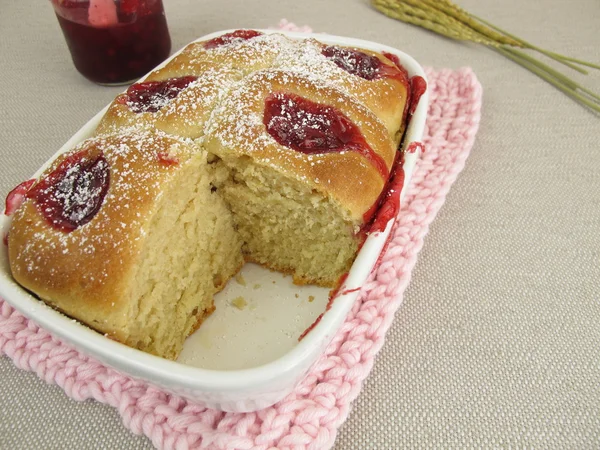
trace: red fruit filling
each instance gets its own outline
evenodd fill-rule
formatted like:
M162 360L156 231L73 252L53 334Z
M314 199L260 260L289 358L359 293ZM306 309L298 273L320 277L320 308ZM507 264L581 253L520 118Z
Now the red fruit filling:
M400 208L400 195L403 187L405 175L403 168L403 158L400 152L396 152L396 156L389 180L375 203L363 216L364 223L362 232L372 233L380 231L384 231L389 221L397 216ZM423 143L419 142L411 142L406 150L407 153L414 153L418 150L425 151L425 147Z
M170 155L168 152L164 151L161 151L157 152L157 157L160 163L167 166L178 165L179 163L179 159L175 156Z
M385 52L382 54L393 62L403 74L406 80L407 94L408 97L405 109L405 116L411 117L414 113L421 97L426 92L427 86L426 81L420 76L409 77L407 70L403 67L397 55Z
M328 46L323 49L322 54L327 58L333 61L338 67L352 74L368 80L379 78L379 69L382 64L380 60L376 57L356 50L334 46Z
M12 215L19 207L25 199L27 193L36 180L35 179L31 179L21 183L12 190L9 193L6 198L5 205L5 210L4 214L8 216Z
M367 158L377 169L384 179L388 179L389 171L382 157L373 151L364 138L358 127L340 111L333 107L313 102L297 95L279 92L270 94L265 100L264 124L269 134L280 144L306 154L320 154L332 152L355 151Z
M423 153L425 152L425 146L424 144L420 142L414 141L409 144L406 150L406 153L414 153L419 150Z
M427 83L422 77L418 76L414 76L410 78L411 95L410 106L408 112L409 116L412 116L414 113L421 97L426 91L427 87Z
M175 98L180 92L197 79L195 76L183 76L185 77L172 78L162 81L153 81L137 83L130 86L125 95L117 100L120 103L126 103L131 110L136 113L149 112L157 112L171 100Z
M101 206L109 187L110 177L109 164L102 153L89 154L86 150L71 155L61 162L57 168L28 191L26 197L34 200L38 209L50 225L59 230L66 232L70 232L90 221L97 213Z
M223 35L208 41L204 45L205 49L210 49L229 44L236 42L240 42L244 40L248 40L255 37L262 35L264 33L253 30L236 30L236 31L229 33Z
M322 54L333 62L342 69L352 74L367 80L371 80L385 78L397 78L404 82L406 78L406 86L408 78L396 67L385 64L377 57L357 50L334 46L328 46L323 49Z
M364 223L362 232L372 233L385 230L388 222L397 216L400 206L400 196L404 182L404 171L402 167L403 162L399 152L397 152L392 171L389 179L378 199L374 204L363 216Z
M399 56L386 52L381 53L387 58L393 62L400 72L401 75L397 78L401 79L402 83L404 84L408 92L409 86L409 76L408 72L401 63Z

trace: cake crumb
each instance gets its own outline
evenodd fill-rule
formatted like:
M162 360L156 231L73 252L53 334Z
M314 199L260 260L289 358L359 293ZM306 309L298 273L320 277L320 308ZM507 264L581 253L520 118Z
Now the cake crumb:
M260 288L262 286L259 284L254 284L253 289L255 289L255 290Z
M297 292L295 295L295 298L299 298L299 294Z
M308 301L310 302L313 302L315 298L313 295L311 295L308 297Z
M238 296L231 301L231 304L238 309L241 310L245 309L245 308L247 305L248 304L244 298L240 296Z
M246 282L244 278L241 274L237 274L235 277L236 282L240 285L242 286L246 286Z

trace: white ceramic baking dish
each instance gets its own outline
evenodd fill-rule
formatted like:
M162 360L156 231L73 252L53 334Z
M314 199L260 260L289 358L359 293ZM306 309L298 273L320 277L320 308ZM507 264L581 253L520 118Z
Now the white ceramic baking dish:
M329 290L312 286L296 287L289 278L248 263L239 275L215 298L216 312L187 341L179 359L175 362L144 353L111 340L52 309L20 287L11 277L5 245L0 245L0 295L23 314L84 353L127 375L144 380L167 391L215 409L238 412L254 411L271 405L288 395L321 355L343 322L359 294L359 289L366 281L382 250L393 225L391 220L384 231L371 234L360 251L339 294L317 325L299 342L298 337L325 311ZM394 48L368 41L328 35L262 30L266 33L278 32L293 38L313 37L325 43L383 51L397 55L411 76L416 75L426 78L422 67L410 56ZM422 139L428 103L428 90L420 100L406 133L405 146ZM106 107L77 132L35 176L39 174L55 157L91 135L104 113ZM403 195L409 182L419 151L405 154L404 167L405 177ZM8 230L11 219L1 214L0 223L3 234ZM225 30L197 39L206 40L234 30Z

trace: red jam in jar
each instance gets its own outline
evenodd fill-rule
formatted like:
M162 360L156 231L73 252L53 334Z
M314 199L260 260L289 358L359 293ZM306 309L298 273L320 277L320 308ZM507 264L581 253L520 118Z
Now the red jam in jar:
M162 0L51 0L53 6L64 35L75 66L80 73L90 80L99 84L127 84L144 75L169 56L171 48L171 42L163 6Z

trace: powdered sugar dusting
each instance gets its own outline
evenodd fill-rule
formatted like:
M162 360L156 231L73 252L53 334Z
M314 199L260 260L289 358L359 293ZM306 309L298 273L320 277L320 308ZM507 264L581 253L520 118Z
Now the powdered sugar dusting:
M389 118L390 111L397 110L401 114L406 97L406 88L397 80L388 78L381 74L387 70L396 70L392 63L378 54L371 52L364 51L369 60L380 60L384 65L377 70L372 63L371 74L367 79L352 73L369 69L361 66L361 61L352 55L352 50L345 52L343 48L336 52L338 64L335 59L327 58L322 52L329 47L314 39L298 41L295 48L286 49L280 53L273 63L274 68L300 74L305 77L311 78L335 87L359 101L368 108L387 126L391 135L395 134L400 127L399 120L395 117Z
M263 123L264 98L270 93L278 89L295 93L299 95L307 95L324 104L331 102L334 107L362 112L369 120L361 120L361 114L353 114L353 121L368 134L375 136L380 133L382 125L377 118L366 110L364 106L346 93L308 69L301 71L292 71L280 69L275 69L257 72L247 77L235 86L231 91L213 111L206 127L205 134L216 136L224 147L234 148L243 143L244 152L251 153L256 153L266 145L272 145L275 141L266 133ZM292 152L282 150L280 155L284 158ZM386 136L381 136L381 142L386 141Z
M238 72L223 68L210 68L199 76L197 80L186 89L173 101L156 115L154 126L167 132L194 139L200 137L203 133L205 123L214 107L230 90L241 78Z
M230 89L241 77L238 71L231 69L210 66L200 74L192 76L195 79L182 87L176 85L171 88L166 87L166 94L153 96L143 108L132 108L130 101L117 98L113 103L98 127L97 134L102 135L107 135L122 131L126 128L144 128L149 130L158 129L176 136L194 139L202 135L205 122L214 106ZM192 78L190 75L178 78ZM161 81L152 81L151 83L161 83ZM178 79L170 78L165 81Z
M62 157L41 177L42 182L53 169L68 157L81 152L102 153L103 162L110 170L110 185L99 211L90 221L69 232L46 226L44 218L30 214L30 207L35 207L35 199L30 199L15 213L14 221L22 223L10 233L26 233L27 240L16 255L16 262L28 271L32 277L50 285L57 285L61 280L48 278L49 272L57 264L56 255L66 255L78 265L66 272L75 270L91 283L101 283L110 276L124 269L127 262L137 251L136 243L142 239L152 210L151 205L159 198L163 187L175 173L177 166L163 165L157 153L162 150L173 156L183 160L196 151L192 142L160 132L153 132L136 129L128 129L126 134L96 137L83 142L72 151ZM69 207L79 216L88 213L86 201L97 187L92 183L74 185L73 180L78 179L78 166L71 167L61 182L58 195L70 202Z
M224 45L212 48L206 48L204 41L191 44L183 51L177 61L173 61L173 66L177 66L180 70L193 69L210 65L216 65L220 67L230 68L238 70L243 76L255 71L271 67L274 61L280 53L290 51L297 46L297 42L283 35L275 33L262 35L247 40L235 39Z

